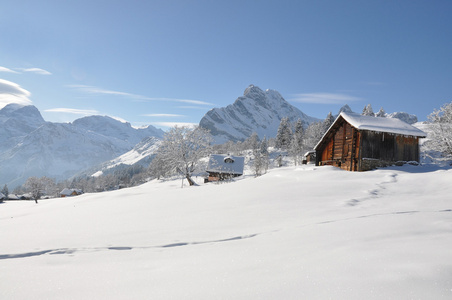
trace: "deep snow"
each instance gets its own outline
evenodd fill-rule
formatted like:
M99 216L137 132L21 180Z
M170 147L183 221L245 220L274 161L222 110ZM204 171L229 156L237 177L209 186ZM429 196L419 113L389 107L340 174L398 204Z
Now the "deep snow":
M316 167L309 165L270 170L266 175L256 178L250 177L227 184L209 184L180 188L181 181L155 181L133 188L61 199L41 200L38 205L30 201L13 201L0 204L0 290L2 299L452 299L452 169L427 166L410 166L389 168L360 173L343 171L332 167Z

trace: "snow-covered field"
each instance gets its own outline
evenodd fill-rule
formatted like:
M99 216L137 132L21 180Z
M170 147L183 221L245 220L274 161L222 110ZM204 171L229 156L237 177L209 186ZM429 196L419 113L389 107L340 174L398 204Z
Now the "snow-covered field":
M0 204L0 299L452 299L452 170L428 166L412 166L396 167L361 173L344 171L330 167L307 166L274 169L260 178L250 177L227 184L202 184L196 187L180 187L181 181L153 181L138 187L111 192L40 201L9 202Z

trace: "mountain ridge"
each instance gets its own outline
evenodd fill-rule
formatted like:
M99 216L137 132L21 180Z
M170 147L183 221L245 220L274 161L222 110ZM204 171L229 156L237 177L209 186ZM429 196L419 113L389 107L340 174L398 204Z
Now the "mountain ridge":
M290 122L294 122L300 119L305 127L313 122L320 121L318 119L307 115L289 103L275 90L268 89L265 91L254 85L249 85L245 90L243 96L238 97L233 104L220 108L214 108L207 112L199 122L199 126L209 130L213 136L216 144L220 144L229 140L236 141L240 141L246 139L255 131L260 138L276 136L277 130L282 118L288 117Z
M6 184L11 188L23 184L28 177L35 176L39 177L44 176L60 179L66 179L83 170L118 157L130 150L145 138L152 136L161 139L165 133L160 129L150 126L138 129L134 128L128 123L121 122L107 116L89 116L78 119L71 123L61 123L45 122L37 108L31 105L25 106L10 104L0 110L0 131L1 135L0 158L0 184Z

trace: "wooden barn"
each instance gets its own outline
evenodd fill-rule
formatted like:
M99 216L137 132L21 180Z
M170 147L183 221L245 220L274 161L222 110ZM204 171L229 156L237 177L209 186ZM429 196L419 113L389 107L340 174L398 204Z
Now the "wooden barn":
M243 175L244 167L244 157L239 156L223 155L210 155L208 166L206 172L208 173L208 177L206 181L219 181L224 180Z
M389 118L365 116L353 113L348 113L342 112L321 139L315 147L316 155L316 166L331 165L350 171L365 171L380 167L391 165L397 162L419 161L419 138L425 138L426 134L422 131L396 118Z

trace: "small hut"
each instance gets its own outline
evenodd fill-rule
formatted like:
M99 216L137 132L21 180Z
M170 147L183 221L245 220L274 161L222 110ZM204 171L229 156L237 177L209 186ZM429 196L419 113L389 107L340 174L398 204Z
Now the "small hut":
M325 165L332 165L350 171L364 171L373 169L379 167L391 165L397 162L404 161L404 162L413 161L419 162L419 138L425 138L426 134L415 127L395 118L388 118L367 116L363 116L358 114L342 112L330 127L315 147L316 155L316 165L320 166Z
M302 160L302 164L304 164L315 163L316 159L316 152L314 151L309 151L305 153Z
M206 181L219 181L224 180L243 175L244 165L244 157L239 156L225 155L216 155L210 155L208 166L206 172L208 173L208 177Z
M83 194L83 191L80 189L74 189L64 188L60 193L60 197L66 197L75 196Z

